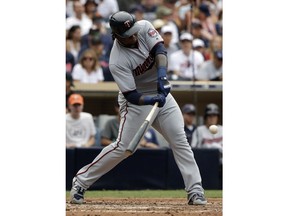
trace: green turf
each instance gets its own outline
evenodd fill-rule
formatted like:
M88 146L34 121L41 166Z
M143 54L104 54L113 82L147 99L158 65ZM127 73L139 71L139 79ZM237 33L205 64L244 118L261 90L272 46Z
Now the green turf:
M186 197L186 192L183 190L107 190L91 191L87 190L85 194L85 197L121 197L126 198L124 197L141 198L163 198L161 197L170 198L181 198ZM206 190L204 195L208 198L222 198L222 190ZM69 196L69 191L67 191L65 196Z

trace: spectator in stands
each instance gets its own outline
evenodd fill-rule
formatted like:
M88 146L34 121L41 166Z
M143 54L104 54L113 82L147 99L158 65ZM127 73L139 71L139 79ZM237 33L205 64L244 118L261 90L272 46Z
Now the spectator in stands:
M71 73L67 73L66 71L66 113L70 112L69 111L68 102L69 97L75 92L72 89L73 86L74 88L73 79L71 75Z
M149 129L148 127L148 129L144 135L144 136L140 142L140 143L139 147L144 148L148 148L155 149L159 148L159 145L156 133L154 129L150 127Z
M199 52L192 49L192 44L193 36L189 33L186 32L181 34L180 39L180 43L181 49L171 54L170 59L170 70L174 72L171 78L175 80L193 80L198 71L198 69L204 61L204 59L203 55Z
M215 24L216 31L219 36L222 36L223 27L222 14L223 13L222 10L222 8L219 12L218 17L218 19Z
M192 44L193 50L199 51L203 56L204 57L204 61L209 60L210 58L210 52L207 51L205 45L204 41L198 38L194 38L196 39L193 39Z
M205 44L205 47L209 47L209 40L206 39L202 34L202 25L199 19L193 19L193 21L191 23L191 33L193 36L193 38L197 38L203 40Z
M89 83L98 83L103 81L104 80L103 71L97 58L95 51L92 49L88 49L83 52L83 54L80 58L79 63L74 66L72 73L73 80L76 82Z
M79 57L85 49L91 48L93 40L98 41L96 40L100 40L104 47L103 48L103 52L101 55L105 56L108 62L109 58L110 52L113 45L113 41L110 32L108 32L108 30L105 26L105 24L102 18L99 18L95 16L93 19L93 25L88 34L82 36L81 41L81 49L79 53Z
M142 0L141 5L144 10L143 19L150 21L151 23L156 19L157 19L156 13L158 6L157 1L155 0Z
M129 13L134 15L136 20L139 21L139 20L143 20L144 13L144 9L143 9L142 5L138 4L133 4L129 9Z
M189 31L187 24L188 23L190 23L192 19L193 8L193 4L191 0L180 0L175 3L176 10L178 14L179 19L181 23L180 31Z
M211 41L209 47L211 53L215 52L217 50L222 50L222 40L223 40L222 36L217 35L217 36L214 37Z
M106 146L110 144L116 140L118 136L118 132L120 123L120 114L119 109L118 98L117 98L114 105L114 109L116 114L115 118L113 118L107 121L105 125L103 130L101 132L101 146ZM157 139L156 134L153 128L149 128L145 134L139 145L140 146L146 148L158 148L159 144Z
M71 73L73 68L75 64L75 58L71 52L70 44L68 40L66 38L66 73Z
M104 79L104 81L114 81L114 79L111 74L109 67L109 57L110 53L113 43L113 41L110 33L108 33L104 25L103 19L102 18L94 17L93 20L93 27L90 29L89 34L83 36L81 40L82 42L82 46L80 51L79 52L78 58L80 58L82 54L85 50L90 48L94 50L100 63L101 67L103 71Z
M200 21L202 26L202 33L201 31L202 36L204 36L207 40L211 41L213 38L213 37L217 35L216 28L215 29L215 24L211 18L211 14L209 6L206 4L202 3L198 8L199 9L199 13L197 17Z
M179 28L177 23L174 19L176 18L173 15L173 10L167 7L160 5L162 6L158 6L156 13L157 19L162 19L165 23L165 25L169 25L173 29L172 32L172 38L171 43L173 43L177 44L179 41Z
M195 130L197 127L195 123L196 108L195 107L193 104L185 104L182 108L182 113L184 121L184 128L186 135L188 143L191 143L193 134Z
M219 149L219 151L221 155L220 159L220 163L222 163L222 150L223 146L222 139L223 134L222 133L222 126L218 124L220 113L218 105L214 104L215 103L211 103L206 106L204 114L204 125L198 126L193 135L191 145L192 148L204 148L208 149L213 148ZM212 134L209 130L209 125L217 125L218 129L218 131L216 134Z
M70 112L66 114L66 147L68 148L83 147L90 147L95 144L95 140L96 128L91 114L86 112L83 112L84 102L84 101L83 97L79 94L71 94L68 100L69 108Z
M120 116L118 100L116 99L114 106L114 109L116 114L115 118L113 118L109 120L105 123L104 128L100 133L101 133L101 146L106 146L110 144L116 140L118 136L118 133L120 121Z
M165 24L165 22L161 19L157 19L153 21L152 24L156 30L160 33L161 33L161 29Z
M173 29L172 27L168 25L164 25L161 29L160 33L164 41L164 45L167 51L167 54L168 62L170 62L170 58L171 54L180 49L180 48L179 44L171 43L172 37L172 33ZM168 66L168 72L169 70L169 64Z
M66 0L66 18L73 16L74 16L73 4L73 0Z
M109 18L109 16L118 11L119 11L119 8L117 0L97 0L98 4L96 15L98 17L100 17L103 18L106 22Z
M215 51L213 56L212 59L207 61L203 63L199 69L198 73L196 75L196 79L199 80L221 81L222 81L222 51L220 50L217 51Z
M140 5L142 0L117 0L119 6L119 10L122 11L129 11L129 10L131 6L131 5L135 4Z
M66 40L66 45L69 50L69 52L73 55L75 63L76 62L78 61L78 56L81 46L81 29L79 25L73 25L68 31L67 37Z
M216 104L212 103L208 104L207 103L204 113L204 125L198 126L194 133L193 134L191 144L192 149L193 148L210 149L218 149L220 154L219 163L219 178L220 188L222 188L222 167L223 163L222 159L223 149L223 142L222 144L223 136L223 130L222 125L218 124L220 113L219 108ZM216 134L212 134L209 130L209 125L217 125L218 128L218 132Z
M96 11L97 11L97 5L96 0L85 0L84 9L86 15L92 20L94 16Z
M67 32L73 25L79 25L81 29L81 35L87 34L92 26L92 20L85 14L83 5L80 0L76 0L74 1L73 2L73 6L74 16L69 16L71 17L66 18L66 28Z

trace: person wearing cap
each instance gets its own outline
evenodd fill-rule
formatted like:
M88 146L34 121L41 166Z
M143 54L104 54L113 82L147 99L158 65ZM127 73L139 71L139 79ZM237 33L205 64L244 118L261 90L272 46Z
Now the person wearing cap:
M136 21L134 16L124 11L120 11L115 13L110 17L109 22L112 32L114 43L110 56L109 67L112 74L119 89L118 96L118 101L120 108L120 119L119 132L116 141L104 147L100 153L95 158L93 163L88 164L79 169L72 181L72 187L70 191L70 202L76 204L84 204L84 192L100 178L114 167L127 158L126 151L131 141L147 117L150 112L155 110L154 114L149 115L151 119L149 123L154 129L158 131L169 144L174 156L176 162L183 177L188 205L207 205L201 175L192 150L187 140L184 129L184 122L180 108L172 94L170 94L171 86L167 78L167 52L163 43L163 39L160 34L156 31L151 22L144 20Z
M204 57L203 56L199 51L195 50L193 50L192 45L193 36L189 33L185 32L181 34L180 39L180 45L181 49L171 54L170 59L170 64L169 69L173 72L172 79L179 80L191 80L195 79L195 75L197 74L199 68L204 61Z
M84 101L83 97L79 94L71 94L68 100L68 104L70 112L66 114L66 148L87 147L91 147L95 142L96 128L93 120L93 116L90 113L84 112L83 113Z
M168 62L170 62L170 60L171 54L179 50L180 48L179 44L177 43L172 43L172 36L173 28L169 25L163 25L159 32L161 35L164 41L164 45L167 51ZM172 71L170 69L170 64L168 64L168 71Z
M204 124L197 127L193 134L192 139L191 145L192 149L196 148L203 149L218 149L219 153L219 167L218 171L219 175L219 187L222 188L222 174L223 160L222 162L223 154L223 127L219 123L220 112L218 104L210 103L206 105L204 112ZM209 130L210 125L216 125L218 129L216 134L212 134Z
M203 31L203 28L201 22L198 18L193 18L192 22L191 23L190 33L192 34L194 39L198 38L199 39L203 40L204 42L204 44L206 48L209 47L210 44L208 39L205 36L205 31Z
M198 6L199 13L197 17L200 20L202 27L201 33L203 37L204 37L209 41L211 41L217 34L215 24L211 18L211 14L210 9L208 5L204 3L203 3Z
M220 113L218 105L214 104L215 103L211 103L206 105L204 112L204 124L199 126L198 126L193 135L191 145L192 148L200 148L207 149L214 148L219 149L220 155L220 163L222 163L222 153L223 145L222 141L223 137L223 130L222 125L219 125L219 121ZM218 131L216 134L212 134L209 130L210 125L215 125L218 127Z
M199 80L221 81L222 81L222 57L222 50L215 50L213 54L212 59L204 62L199 69L198 73L196 75L196 79Z
M196 108L195 107L193 104L185 104L182 108L182 113L184 121L184 128L186 135L188 143L191 143L193 134L195 130L197 127L195 123Z
M205 44L203 40L198 38L194 38L192 44L193 49L198 51L203 55L204 59L204 61L205 61L210 59L210 55L208 51L205 46Z

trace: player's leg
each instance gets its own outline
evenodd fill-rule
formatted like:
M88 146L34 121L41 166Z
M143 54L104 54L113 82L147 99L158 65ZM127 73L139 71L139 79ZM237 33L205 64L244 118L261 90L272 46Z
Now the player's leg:
M87 165L80 169L76 175L73 180L73 185L71 191L71 202L74 203L81 204L84 200L82 191L87 189L96 181L102 176L108 172L124 159L126 158L125 151L134 135L138 129L144 121L151 109L151 106L141 106L141 107L131 104L127 105L123 98L122 104L120 101L120 107L121 119L119 128L119 132L117 140L113 143L105 147L90 164Z
M200 196L204 195L204 191L202 187L200 174L198 166L195 160L193 152L190 146L187 141L184 129L184 123L182 114L180 109L173 97L169 94L166 99L166 105L161 109L152 126L161 133L168 142L169 143L174 155L175 161L178 166L183 177L184 182L185 186L188 196L188 200L192 199L192 195L200 195ZM205 204L206 200L203 196L204 201L199 203L188 203L191 204Z

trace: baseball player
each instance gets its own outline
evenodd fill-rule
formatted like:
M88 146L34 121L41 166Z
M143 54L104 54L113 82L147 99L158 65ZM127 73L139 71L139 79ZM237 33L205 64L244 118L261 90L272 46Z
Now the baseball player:
M219 149L220 155L221 155L220 159L220 163L222 164L223 142L223 126L218 124L220 113L218 105L214 104L215 103L211 103L206 105L204 113L205 124L198 126L194 133L193 132L193 137L191 143L190 143L192 148L214 148ZM209 125L217 125L218 131L216 134L212 134L209 130Z
M159 103L157 110L151 121L152 126L168 141L172 150L177 164L183 177L189 205L205 205L207 202L204 195L204 190L202 186L200 173L191 148L186 139L182 114L178 104L170 93L170 85L166 78L167 64L167 54L163 44L163 39L150 22L145 20L141 20L136 22L134 16L124 11L120 11L111 15L109 21L112 32L114 43L110 56L109 65L110 70L119 88L118 100L120 107L120 111L121 117L118 136L117 140L103 149L91 163L81 168L73 179L73 184L70 192L71 198L71 203L80 204L84 202L84 193L93 183L127 157L125 151L133 137L147 116L155 102Z

